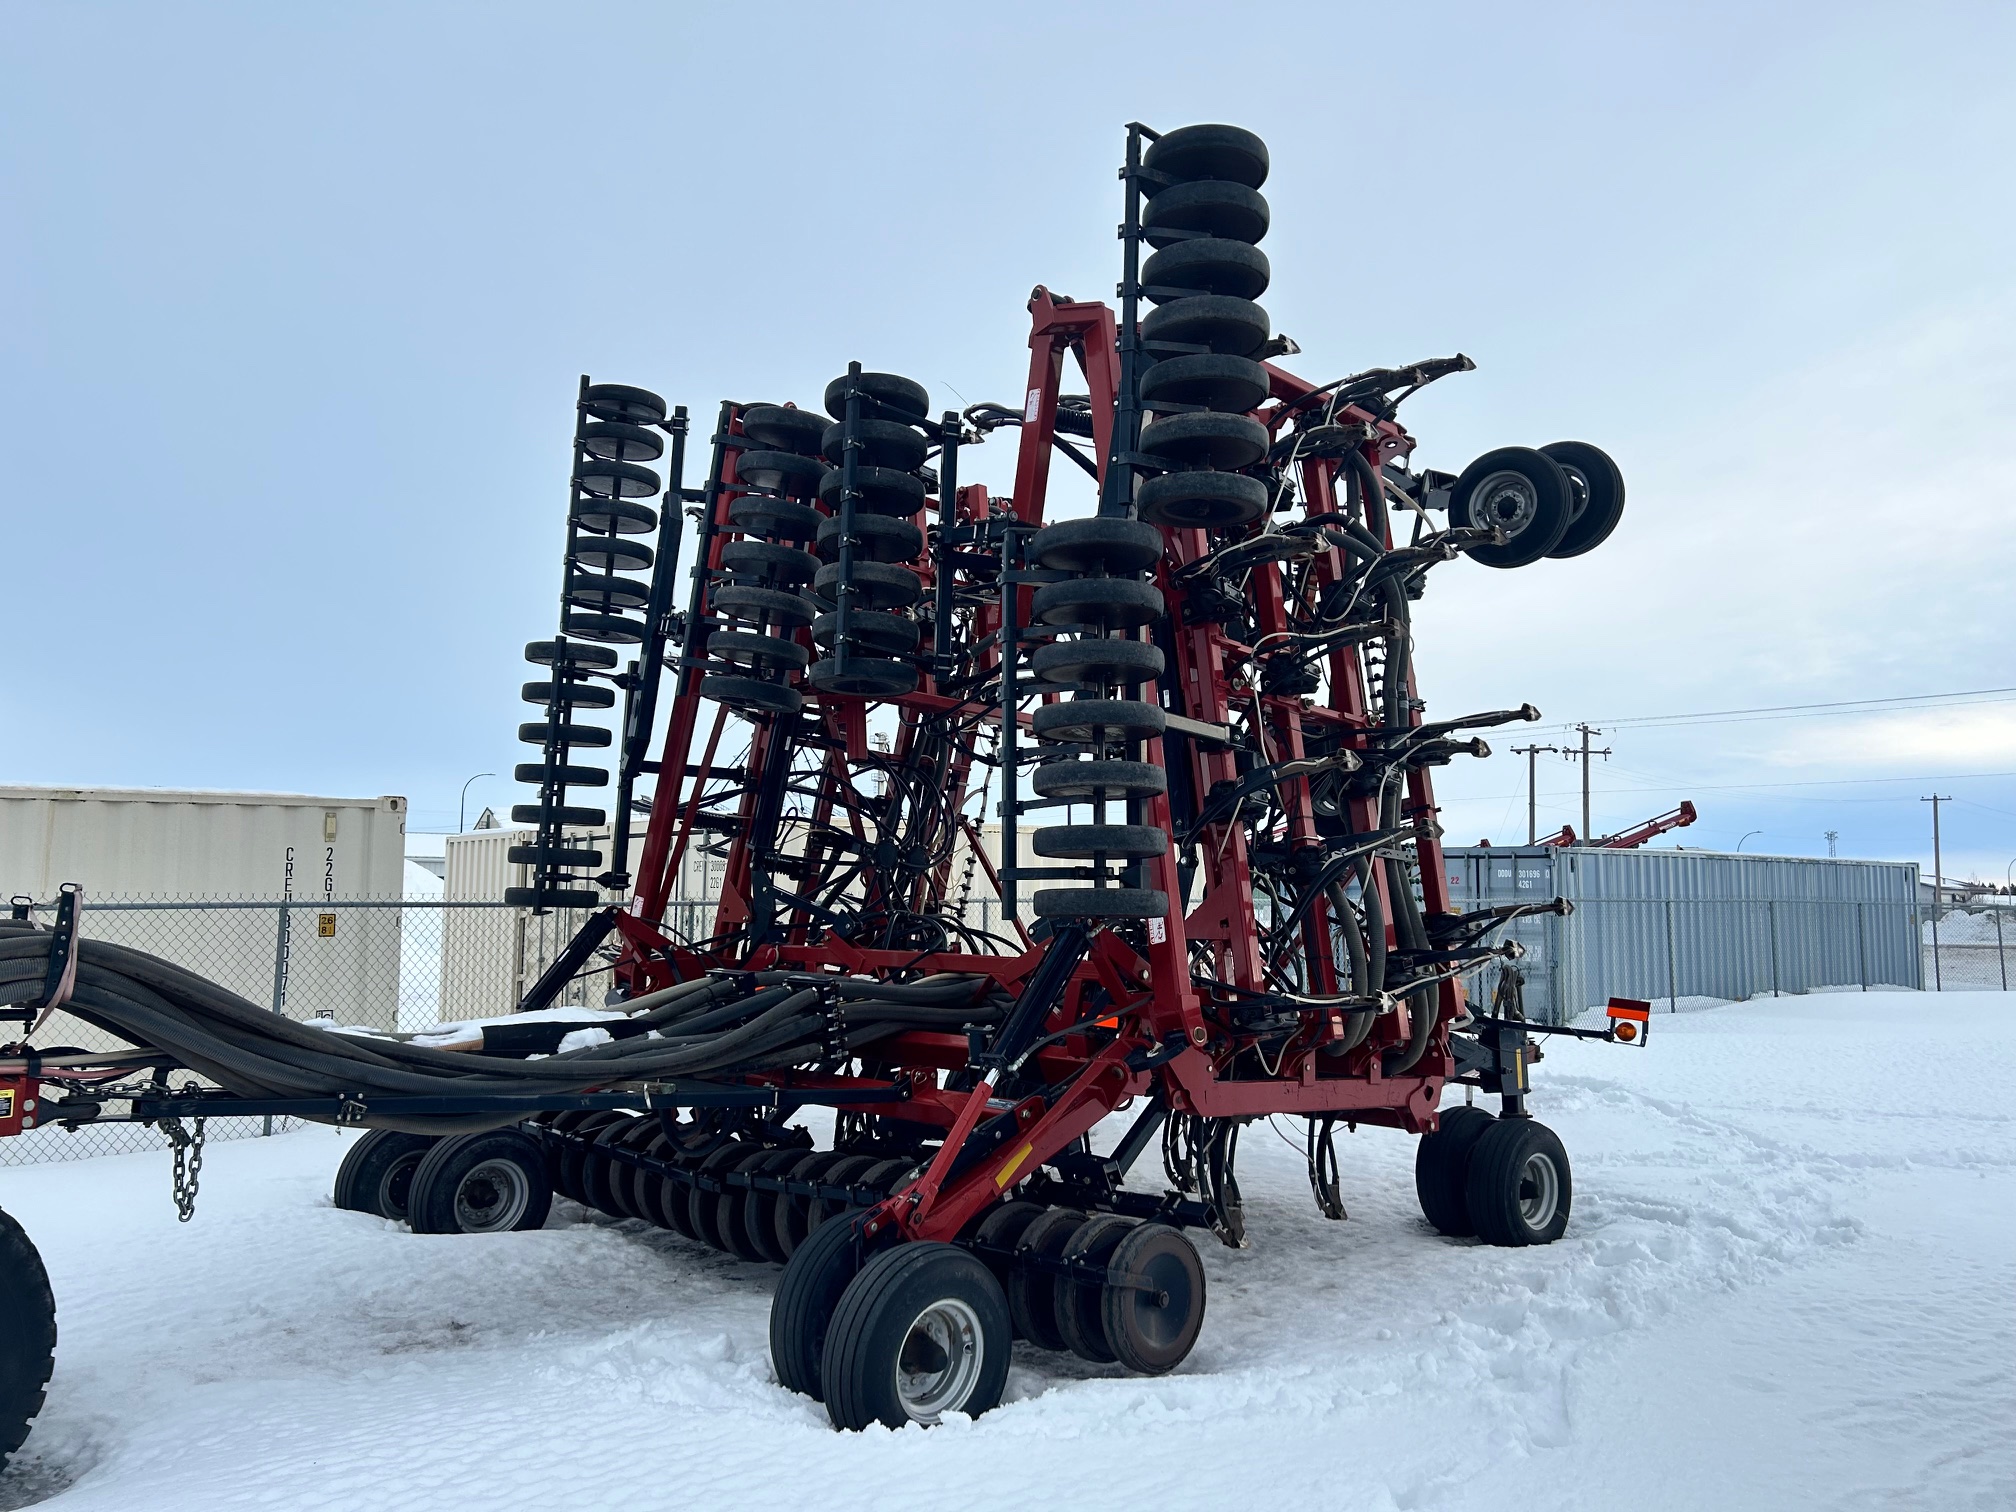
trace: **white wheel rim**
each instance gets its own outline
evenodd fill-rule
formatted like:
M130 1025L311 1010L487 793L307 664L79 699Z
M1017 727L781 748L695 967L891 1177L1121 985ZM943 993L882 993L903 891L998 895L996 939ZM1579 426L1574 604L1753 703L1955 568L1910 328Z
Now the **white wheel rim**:
M1537 1231L1547 1228L1558 1210L1560 1186L1558 1172L1552 1159L1544 1153L1536 1153L1528 1157L1521 1169L1519 1180L1519 1206L1522 1219L1529 1228Z
M471 1167L458 1184L455 1195L455 1211L458 1229L466 1233L500 1232L513 1229L526 1212L530 1201L530 1184L522 1167L510 1160L494 1158Z
M1521 472L1502 470L1488 475L1477 484L1471 495L1471 515L1476 524L1502 526L1510 536L1517 536L1531 524L1538 512L1537 490L1531 479Z
M960 1298L946 1298L927 1306L909 1326L895 1364L896 1393L907 1417L922 1424L935 1424L945 1412L959 1409L969 1400L981 1374L985 1350L983 1328L975 1310Z

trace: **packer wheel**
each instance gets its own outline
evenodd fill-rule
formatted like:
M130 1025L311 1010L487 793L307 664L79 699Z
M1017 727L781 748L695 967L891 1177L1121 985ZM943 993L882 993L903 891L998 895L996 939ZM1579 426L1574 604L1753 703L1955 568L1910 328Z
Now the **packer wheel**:
M997 1405L1006 1382L1011 1345L1008 1307L993 1273L972 1254L949 1244L918 1242L901 1245L871 1260L846 1288L834 1312L821 1363L821 1383L831 1422L842 1430L858 1430L878 1422L896 1429L912 1422L930 1426L952 1411L975 1416Z
M550 1207L552 1194L541 1149L531 1138L513 1129L443 1138L431 1148L414 1174L408 1215L415 1233L491 1233L542 1228Z
M53 1294L40 1255L16 1220L0 1211L0 1468L20 1448L44 1402L46 1386L52 1372L57 1334Z
M333 1202L339 1209L368 1213L396 1221L406 1219L411 1184L415 1171L436 1140L434 1136L391 1130L372 1130L364 1134L343 1157L334 1181Z
M1121 1364L1138 1373L1159 1374L1172 1369L1187 1357L1202 1328L1206 1301L1205 1275L1196 1249L1183 1233L1167 1225L1151 1222L1138 1225L1121 1238L1108 1260L1109 1276L1138 1277L1155 1284L1153 1289L1111 1280L1102 1293L1102 1319L1106 1341Z
M775 1238L786 1263L811 1232L810 1212L813 1197L786 1192L778 1197L774 1210ZM825 1172L845 1157L834 1151L816 1151L804 1155L784 1173L788 1181L821 1181Z
M1103 1299L1107 1288L1102 1282L1082 1281L1068 1275L1054 1277L1054 1309L1058 1326L1071 1352L1091 1363L1112 1363L1117 1357L1105 1336ZM1100 1213L1089 1218L1073 1232L1063 1249L1062 1258L1104 1266L1135 1221L1114 1213Z
M1069 1346L1057 1318L1054 1276L1028 1261L1057 1259L1087 1215L1083 1211L1067 1208L1050 1208L1030 1224L1021 1235L1017 1261L1006 1290L1015 1334L1042 1348L1061 1351Z

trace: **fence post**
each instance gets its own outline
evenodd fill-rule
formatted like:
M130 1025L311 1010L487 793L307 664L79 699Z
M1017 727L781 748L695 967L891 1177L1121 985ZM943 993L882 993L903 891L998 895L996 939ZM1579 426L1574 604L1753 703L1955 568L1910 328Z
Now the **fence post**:
M1668 949L1669 981L1669 1013L1677 1013L1677 956L1674 911L1674 901L1668 898L1664 905Z
M1856 913L1858 944L1858 972L1861 988L1865 993L1869 991L1866 936L1866 903L1856 902Z
M2003 925L2000 907L1992 912L1991 916L1994 920L1997 937L1997 951L2002 991L2006 992L2008 988L2008 973L2006 956L2004 952Z
M291 905L284 899L278 904L272 999L272 1010L276 1015L284 1013L288 982L290 956ZM268 1115L262 1119L262 1137L270 1136L273 1131L272 1117Z
M1943 968L1940 956L1938 924L1940 915L1939 899L1935 896L1931 908L1931 928L1932 948L1935 982L1935 990L1943 991ZM1922 950L1923 930L1922 925L1919 932Z
M1767 900L1767 907L1770 937L1770 952L1771 974L1774 998L1782 995L1780 988L1778 937L1777 918L1775 900Z

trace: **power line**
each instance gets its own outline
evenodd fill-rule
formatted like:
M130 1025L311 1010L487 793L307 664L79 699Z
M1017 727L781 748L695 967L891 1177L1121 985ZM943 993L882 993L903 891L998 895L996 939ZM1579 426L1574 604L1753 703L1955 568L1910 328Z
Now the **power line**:
M1662 784L1616 789L1594 789L1598 794L1615 794L1709 791L1766 790L1807 787L1827 787L1889 783L1920 783L1994 779L2016 777L2016 771L1846 779L1805 780L1779 783L1722 784L1684 783ZM1497 801L1525 795L1521 794L1498 794L1470 795L1450 793L1443 795L1448 801Z
M1985 703L2016 702L2016 687L1878 698L1686 713L1616 716L1599 721L1603 727L1667 727L1695 723L1745 722L1761 719L1817 717L1824 715L1933 707L1968 700ZM1538 726L1539 731L1575 732L1576 723Z

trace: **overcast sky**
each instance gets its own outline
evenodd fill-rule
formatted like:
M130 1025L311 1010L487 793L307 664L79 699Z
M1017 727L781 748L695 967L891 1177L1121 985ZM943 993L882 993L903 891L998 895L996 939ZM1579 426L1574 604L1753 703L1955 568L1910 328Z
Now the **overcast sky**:
M1534 701L1554 724L2014 686L2016 275L2011 256L2016 10L2004 5L1182 6L101 5L0 0L0 561L0 781L407 794L417 828L453 827L462 779L515 763L522 642L553 630L574 386L580 373L652 386L706 419L722 397L810 402L849 359L915 376L945 405L1019 392L1031 285L1110 298L1123 124L1232 120L1270 141L1274 318L1312 379L1461 349L1479 363L1403 411L1426 464L1454 470L1488 447L1586 438L1620 460L1631 502L1617 535L1591 556L1504 573L1463 562L1437 569L1419 613L1421 687L1437 714ZM2016 696L1927 711L1614 729L1594 778L1599 831L1694 798L1703 817L1683 843L1796 853L1930 858L1927 792L1947 793L1948 866L2001 879L2016 853ZM1442 779L1452 840L1524 838L1524 729ZM1572 767L1542 764L1543 830L1576 817ZM1007 441L977 453L972 476L1005 485ZM471 804L511 802L508 782L484 780Z

